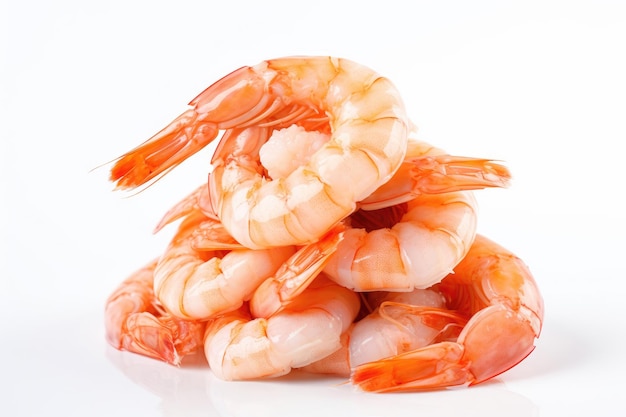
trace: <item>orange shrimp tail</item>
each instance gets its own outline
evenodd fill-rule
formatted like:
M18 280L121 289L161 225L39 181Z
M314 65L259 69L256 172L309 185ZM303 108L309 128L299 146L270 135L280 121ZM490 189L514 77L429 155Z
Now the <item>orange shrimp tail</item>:
M392 206L409 201L420 195L429 194L438 194L450 192L499 187L507 187L511 179L511 175L508 169L504 166L487 159L441 155L406 158L392 179L378 189L370 196L359 203L360 208L370 211Z
M115 348L139 354L160 360L175 365L179 364L183 356L197 352L202 345L205 324L176 318L165 312L154 296L152 286L154 269L157 263L156 258L123 281L119 287L111 294L106 303L105 310L105 333L107 342Z
M525 359L535 348L534 344L541 331L544 309L543 300L535 280L525 263L511 252L481 235L477 235L475 240L467 255L455 268L455 272L442 281L439 288L449 300L457 300L451 306L471 316L470 320L459 336L458 342L465 346L465 359L471 363L471 371L474 377L472 384L480 383L506 371Z
M392 392L425 390L465 384L470 377L467 363L461 361L463 354L463 346L453 342L442 342L436 344L378 361L367 363L357 367L352 371L351 381L364 391L377 392Z
M154 315L145 312L134 314L128 317L126 325L127 330L121 339L118 349L128 351L146 356L175 365L179 365L181 357L176 350L174 340L174 335L172 331L161 323Z
M127 319L125 331L122 336L116 348L150 357L174 365L179 365L184 356L195 353L202 347L202 341L204 334L204 323L188 321L174 318L168 315L157 317L147 311L130 315Z
M217 136L219 131L217 125L201 117L193 108L183 113L165 128L141 145L125 154L116 161L110 171L110 180L116 183L116 188L123 189L131 189L143 185L149 181L163 175L214 140Z
M410 164L410 173L415 183L414 188L425 194L433 194L465 190L473 190L492 187L508 187L511 177L509 170L504 166L487 159L445 155L414 158L404 161Z
M471 385L477 384L490 379L510 369L526 358L535 349L534 340L538 335L524 314L499 305L490 307L479 312L462 332L459 342L465 346L464 360L471 364L469 369L472 376Z
M273 277L269 278L258 287L250 300L250 310L255 317L268 317L283 309L290 302L304 291L320 273L328 262L332 254L336 252L337 247L343 238L344 224L338 224L318 241L302 247L283 264Z
M166 127L147 141L119 158L112 167L110 178L119 189L131 189L142 185L153 179L160 177L211 142L217 137L220 130L231 129L236 127L257 124L270 118L286 106L279 97L267 93L266 80L253 69L249 67L243 67L229 74L211 85L188 104L193 107L183 113ZM306 113L295 118L305 118L311 116Z
M531 273L523 261L508 250L481 235L477 235L469 252L449 276L442 281L439 288L449 301L450 307L472 317L459 336L458 341L465 349L464 360L471 364L470 369L472 376L471 385L485 381L506 371L524 360L534 349L535 340L540 336L544 312L543 298Z

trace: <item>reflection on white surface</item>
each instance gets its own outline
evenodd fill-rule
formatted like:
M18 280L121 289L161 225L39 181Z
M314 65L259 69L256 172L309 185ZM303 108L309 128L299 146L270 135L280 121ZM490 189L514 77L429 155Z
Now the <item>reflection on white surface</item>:
M295 372L280 378L260 381L228 382L220 380L213 376L202 356L192 357L178 368L130 353L107 348L107 358L130 379L138 385L161 398L160 408L164 417L183 415L192 416L218 415L224 417L246 417L319 415L322 405L325 415L391 416L397 412L407 413L413 411L426 416L438 416L501 415L526 417L538 415L539 409L531 400L510 390L499 379L471 388L460 388L429 392L389 394L374 394L361 392L341 379Z

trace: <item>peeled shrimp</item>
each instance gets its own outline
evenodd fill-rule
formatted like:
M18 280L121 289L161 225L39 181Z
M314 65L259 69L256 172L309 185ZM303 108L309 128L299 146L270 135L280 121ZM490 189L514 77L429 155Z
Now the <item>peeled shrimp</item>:
M189 104L194 107L186 111L167 127L146 142L118 159L111 170L111 178L119 188L135 188L163 174L212 141L222 129L237 129L255 126L276 129L298 124L306 129L327 124L331 138L322 145L306 163L291 171L283 178L267 178L259 161L250 157L232 154L229 147L224 147L225 152L216 152L212 177L213 205L219 218L231 235L245 247L260 248L308 243L318 239L338 222L355 210L357 202L364 199L392 177L405 156L409 124L400 95L390 81L362 65L343 59L328 57L297 57L265 61L253 67L244 67L228 75L209 87ZM263 144L265 136L253 130L251 139Z
M496 243L478 234L469 252L449 276L436 287L446 298L448 308L469 319L455 341L444 341L388 358L360 365L353 369L351 381L364 390L381 392L431 389L465 384L474 385L499 375L519 363L534 350L534 341L540 334L544 311L544 304L534 279L523 261Z
M205 342L205 353L211 369L216 376L225 380L239 380L281 376L287 374L293 368L302 367L327 356L341 347L340 338L352 323L359 311L360 301L356 294L326 279L322 276L318 277L301 295L290 302L284 309L268 318L253 318L245 307L209 321L207 328Z
M324 270L333 280L349 288L359 291L410 291L415 288L426 288L442 280L466 254L475 236L477 220L477 204L470 190L489 187L506 187L511 176L506 168L487 159L449 156L441 150L410 136L407 148L407 156L393 178L360 203L360 209L347 220L351 227L344 233L344 239Z
M154 272L154 290L157 298L170 313L178 317L196 320L207 319L215 315L238 309L248 299L259 284L274 274L285 261L295 252L295 248L290 246L259 250L243 248L229 240L228 234L224 234L219 222L208 218L199 212L192 212L183 221L169 246L159 260ZM221 247L230 249L226 251L210 250ZM216 237L212 234L217 228Z
M477 217L477 205L472 193L468 191L419 196L408 203L377 211L359 211L351 217L352 227L345 231L344 238L324 269L331 279L343 286L358 291L409 291L415 288L426 288L442 280L467 253L476 233Z
M201 349L203 344L204 323L179 319L166 312L155 297L152 289L153 275L157 260L154 260L128 277L108 298L105 308L105 321L106 339L116 349L129 351L167 362L174 365L178 365L183 357L188 354L195 353Z
M309 372L333 374L349 376L352 369L362 364L387 358L457 336L467 321L464 317L447 309L445 297L435 289L417 289L410 292L374 292L365 294L364 297L367 307L374 310L356 322L342 337L342 348L333 354L301 369Z
M427 346L435 342L449 338L458 333L467 321L461 316L447 309L445 299L438 291L431 289L417 289L411 292L388 293L378 300L378 307L371 313L356 323L350 335L350 366L354 368L362 364L382 359Z

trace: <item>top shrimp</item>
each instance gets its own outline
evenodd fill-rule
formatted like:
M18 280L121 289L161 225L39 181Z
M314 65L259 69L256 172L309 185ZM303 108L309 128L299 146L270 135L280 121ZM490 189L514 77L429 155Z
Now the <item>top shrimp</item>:
M146 142L119 158L111 169L111 180L116 182L117 188L135 188L159 177L215 139L221 130L238 130L253 127L269 129L270 134L259 136L266 141L273 131L296 125L308 131L317 130L330 131L330 136L306 162L281 178L271 178L258 159L245 155L233 155L226 146L213 160L215 167L213 188L218 199L214 204L217 216L232 236L245 247L260 248L308 243L316 240L357 208L355 203L362 200L392 177L402 162L406 151L409 123L401 97L390 81L366 67L344 59L329 57L292 57L265 61L252 67L242 67L216 82L190 102L191 108ZM239 140L259 140L258 134L251 138L242 135Z

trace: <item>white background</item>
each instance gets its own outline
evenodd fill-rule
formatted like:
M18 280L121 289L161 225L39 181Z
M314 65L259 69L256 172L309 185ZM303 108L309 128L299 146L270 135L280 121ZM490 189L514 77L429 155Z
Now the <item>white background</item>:
M625 415L624 400L624 251L626 247L624 213L624 146L626 134L626 9L623 1L325 1L83 1L3 0L1 9L0 112L1 157L0 344L1 369L0 414L16 416L49 415L86 416L251 416L334 415L522 416ZM97 168L149 137L186 108L186 103L213 81L239 67L283 55L319 55L346 57L372 67L396 83L423 138L455 154L495 158L506 162L516 178L509 189L478 192L481 211L479 230L520 255L531 268L544 295L546 307L544 329L535 352L519 366L491 382L469 389L402 395L373 395L359 392L338 380L297 375L272 381L227 384L214 378L201 362L178 369L107 347L103 332L103 301L123 278L162 250L173 229L152 236L151 230L169 206L206 179L208 153L199 154L150 189L132 198L113 192L106 167Z

